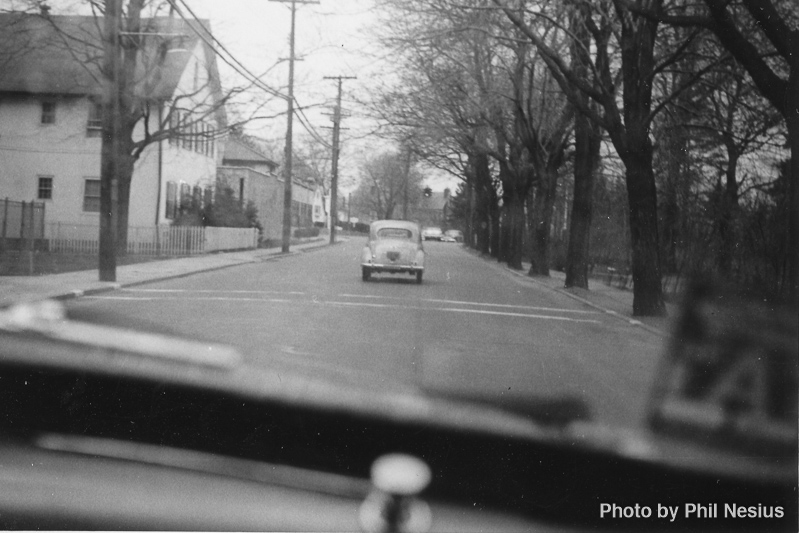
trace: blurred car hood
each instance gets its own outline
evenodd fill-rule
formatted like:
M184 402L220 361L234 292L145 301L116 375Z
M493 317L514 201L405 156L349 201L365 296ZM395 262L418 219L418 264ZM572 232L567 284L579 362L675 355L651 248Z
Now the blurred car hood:
M479 501L483 505L559 520L596 520L596 508L579 502L594 502L598 493L622 501L665 503L664 482L672 501L713 496L743 504L769 499L795 511L796 456L746 458L639 430L607 427L590 421L582 403L572 398L548 398L519 405L500 405L488 399L430 396L410 387L378 388L319 378L299 372L249 364L228 347L71 321L54 310L8 309L0 318L0 378L4 385L3 430L23 434L79 432L83 435L133 440L289 464L365 477L374 458L397 449L424 458L436 474L429 494L452 501ZM129 425L108 419L130 421ZM612 480L625 479L623 486Z

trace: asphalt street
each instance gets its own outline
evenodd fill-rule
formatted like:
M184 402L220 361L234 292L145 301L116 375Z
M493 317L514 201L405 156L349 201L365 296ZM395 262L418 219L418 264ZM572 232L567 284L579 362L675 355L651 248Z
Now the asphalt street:
M583 398L595 420L615 426L638 427L643 423L645 405L653 383L655 367L664 350L661 337L510 272L491 261L478 257L453 243L425 242L428 255L424 283L418 286L412 276L381 274L368 283L361 280L359 258L365 239L353 238L349 242L308 252L89 296L68 302L70 313L120 325L166 331L194 339L226 343L237 347L250 360L280 372L287 369L375 388L412 387L430 393L473 397L513 399Z

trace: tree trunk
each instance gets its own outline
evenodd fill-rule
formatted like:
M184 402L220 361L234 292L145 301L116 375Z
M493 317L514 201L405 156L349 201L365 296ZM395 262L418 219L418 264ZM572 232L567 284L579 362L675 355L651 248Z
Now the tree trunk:
M129 225L129 216L130 194L135 162L131 154L132 146L127 146L126 139L132 138L132 132L124 134L117 157L118 162L117 171L118 174L117 179L117 225L116 248L117 257L125 256L127 253L128 231Z
M577 112L574 121L575 150L573 195L569 231L569 241L567 250L565 287L577 287L588 289L590 242L590 230L593 208L594 173L599 160L601 133L599 126L582 113ZM577 76L585 77L591 65L590 51L591 37L586 22L591 16L591 6L586 3L577 3L571 6L575 10L571 13L570 24L575 37L570 48L574 71ZM580 93L579 97L585 105L590 105L590 97Z
M494 195L491 194L493 186L491 180L488 156L481 153L474 156L475 194L475 215L476 219L475 226L475 230L477 241L477 249L484 254L489 254L491 251L491 234L492 214L495 203Z
M503 196L503 204L499 210L498 244L496 256L497 261L502 263L507 262L509 242L509 228L507 200Z
M720 198L721 206L718 224L720 246L716 260L719 273L724 277L728 277L732 271L733 257L737 239L734 226L738 203L737 163L738 157L737 150L732 143L728 148L728 163L725 175L726 181Z
M573 194L566 267L566 276L565 287L576 287L588 289L588 280L590 257L590 229L592 220L594 177L599 158L601 135L598 126L583 115L579 114L575 118L575 150Z
M116 244L118 204L117 198L118 186L119 152L121 129L121 119L120 108L122 81L122 57L119 40L121 17L121 0L105 0L103 78L105 85L103 107L103 135L101 147L101 165L98 267L100 281L116 281Z
M617 121L613 130L609 132L619 155L625 164L625 174L628 197L632 255L632 272L634 287L633 316L661 316L667 314L662 292L660 251L657 218L657 195L653 167L653 149L650 137L650 121L652 88L651 79L655 67L654 48L658 22L631 14L620 9L622 18L621 44L623 99L623 123ZM608 103L615 113L616 102Z
M549 169L544 169L537 182L536 193L534 197L533 215L534 223L532 230L533 244L531 258L531 267L527 275L534 276L549 276L550 264L550 250L552 214L553 214L557 181L557 170Z
M632 253L633 301L633 316L662 316L666 313L662 292L658 234L656 189L652 164L652 148L647 137L636 144L636 149L622 155L626 169L626 181L629 205L629 213Z
M489 252L492 258L497 258L500 256L501 242L501 209L495 202L490 208L489 224L490 232L489 238L490 240L490 248Z
M521 191L514 189L508 197L505 203L507 227L507 247L505 253L505 260L510 268L517 270L522 270L523 236L526 223L524 217L524 202L526 194Z

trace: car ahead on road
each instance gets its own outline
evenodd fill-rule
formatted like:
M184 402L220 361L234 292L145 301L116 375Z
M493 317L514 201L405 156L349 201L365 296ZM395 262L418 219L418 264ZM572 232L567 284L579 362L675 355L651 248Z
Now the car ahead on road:
M579 398L545 396L512 402L384 384L380 387L275 363L268 365L246 358L226 345L182 339L164 333L136 332L103 322L124 322L125 314L85 317L65 313L58 303L48 302L0 311L0 528L22 530L362 531L370 533L389 531L650 531L736 529L747 531L797 530L795 403L780 405L787 428L758 426L743 403L728 413L707 410L717 404L713 389L705 395L707 362L694 348L717 345L719 310L702 302L684 317L673 360L674 379L661 385L652 413L660 428L682 428L670 434L614 428L595 423ZM796 337L754 333L738 355L753 359L768 352L746 351L758 342L783 355L795 354ZM735 364L717 369L739 378L753 366ZM737 395L739 385L724 379L717 388ZM673 397L673 384L689 384L688 396ZM715 422L720 416L747 422L740 426ZM728 449L731 439L744 445L737 455Z
M444 236L448 239L448 242L457 242L461 243L464 241L464 237L462 231L453 229L445 231Z
M424 240L430 240L441 241L444 235L443 231L438 227L427 227L423 229L422 235Z
M361 254L362 281L369 281L372 275L378 273L384 273L399 274L404 273L415 275L417 283L422 283L425 260L425 256L418 224L406 221L388 220L374 221L370 226L369 239Z

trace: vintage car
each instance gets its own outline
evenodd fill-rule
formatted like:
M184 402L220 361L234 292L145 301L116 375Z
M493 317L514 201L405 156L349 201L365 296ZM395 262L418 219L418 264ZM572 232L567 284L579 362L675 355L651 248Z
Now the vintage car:
M423 240L432 240L441 241L444 235L440 227L426 227L422 232L422 236Z
M370 225L369 240L367 244L363 249L361 259L362 277L363 281L369 281L372 274L385 272L390 273L407 273L416 276L417 283L421 283L423 278L425 254L422 245L421 233L418 224L412 222L393 220L382 220L374 222Z
M464 236L462 231L455 229L450 229L445 232L444 235L446 242L464 242Z

